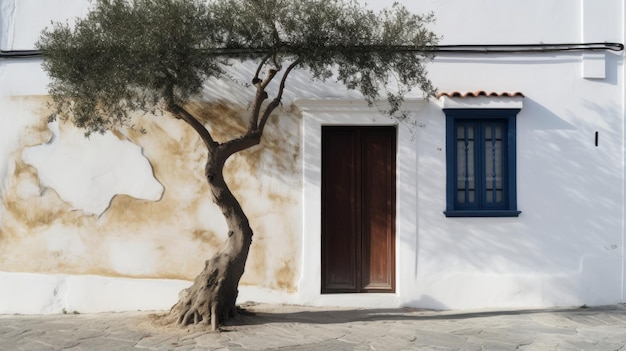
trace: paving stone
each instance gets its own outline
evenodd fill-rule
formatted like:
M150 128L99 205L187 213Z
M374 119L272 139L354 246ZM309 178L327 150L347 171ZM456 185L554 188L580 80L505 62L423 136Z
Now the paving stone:
M257 316L241 316L237 324L226 326L219 332L210 332L204 327L190 327L186 329L156 326L151 321L152 312L114 313L75 315L50 315L34 316L6 315L0 316L0 351L90 350L168 350L181 351L206 350L410 350L626 350L626 306L619 305L582 309L577 308L521 311L441 312L398 309L382 309L378 310L325 308L260 304L248 307Z

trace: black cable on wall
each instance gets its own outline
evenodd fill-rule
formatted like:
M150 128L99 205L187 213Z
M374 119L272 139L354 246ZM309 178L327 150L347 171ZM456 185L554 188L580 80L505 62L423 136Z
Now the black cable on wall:
M416 49L411 46L398 46L394 48L398 51L415 52L454 53L461 54L495 54L518 53L539 53L573 51L620 51L624 50L624 44L619 43L600 42L596 43L575 43L537 44L474 44L452 45L443 45L428 47L424 49ZM260 53L269 52L269 49L263 48L257 48L253 49L221 49L207 50L207 54L212 55L231 56L235 57L252 53ZM36 58L44 55L40 50L0 50L0 58ZM373 52L382 49L382 47L376 46L356 46L349 49L367 52ZM391 47L385 47L388 51Z

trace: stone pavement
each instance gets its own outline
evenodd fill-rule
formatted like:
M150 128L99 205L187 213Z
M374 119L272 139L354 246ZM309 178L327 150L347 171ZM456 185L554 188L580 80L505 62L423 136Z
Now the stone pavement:
M224 327L220 332L210 332L198 327L183 329L155 325L151 312L47 315L0 315L0 350L188 350L464 350L626 350L626 306L620 305L589 308L567 308L544 310L506 311L453 311L441 312L406 309L359 309L325 308L260 304L247 306L247 310L256 314L239 316L238 324Z

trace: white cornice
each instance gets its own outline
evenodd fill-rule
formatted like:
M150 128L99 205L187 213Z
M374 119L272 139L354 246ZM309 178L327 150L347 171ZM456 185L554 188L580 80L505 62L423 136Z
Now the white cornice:
M439 102L442 109L522 109L523 105L523 97L519 96L509 97L491 97L487 96L467 97L453 97L443 96L439 98Z
M293 104L303 111L334 112L355 112L353 111L378 113L388 107L388 103L385 100L377 102L377 106L373 105L368 105L367 101L363 99L294 99ZM421 109L430 101L428 99L408 99L403 102L401 109L409 111Z

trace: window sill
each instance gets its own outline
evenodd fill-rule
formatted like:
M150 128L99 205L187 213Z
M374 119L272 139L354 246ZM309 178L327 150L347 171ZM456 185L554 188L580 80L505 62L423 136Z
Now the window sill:
M444 211L445 217L518 217L521 211L513 210L460 210L456 211Z

